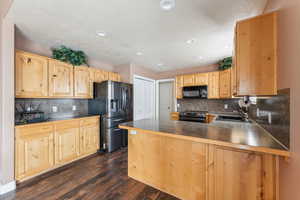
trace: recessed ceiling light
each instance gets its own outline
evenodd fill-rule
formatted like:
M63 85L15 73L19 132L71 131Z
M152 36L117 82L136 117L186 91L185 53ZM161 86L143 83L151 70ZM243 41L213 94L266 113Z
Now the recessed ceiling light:
M160 3L161 10L162 9L166 11L168 11L174 8L175 6L175 0L161 0Z
M201 56L198 57L200 61L201 60L204 58Z
M191 44L195 42L197 40L193 39L190 39L186 41L187 44Z
M137 51L136 55L140 56L144 54L142 52L138 52Z
M105 32L98 32L97 35L101 37L106 37L107 35L107 33Z
M160 64L156 64L159 66L163 66L163 63L158 63Z
M228 49L231 47L228 45L226 45L225 48Z

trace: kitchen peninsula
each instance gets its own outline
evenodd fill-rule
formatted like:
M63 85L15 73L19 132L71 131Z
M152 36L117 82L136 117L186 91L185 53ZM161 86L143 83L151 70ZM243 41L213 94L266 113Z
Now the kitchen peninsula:
M254 123L224 122L216 121L209 124L189 122L165 120L140 120L123 124L119 127L129 130L128 149L128 174L130 177L185 200L200 200L204 199L211 200L227 199L234 200L248 200L257 199L274 200L278 199L278 181L279 157L289 157L290 153L284 146L279 143L266 131L258 125Z

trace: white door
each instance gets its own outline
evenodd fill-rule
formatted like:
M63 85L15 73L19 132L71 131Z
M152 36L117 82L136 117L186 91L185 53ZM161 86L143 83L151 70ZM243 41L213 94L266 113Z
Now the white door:
M134 120L147 119L154 119L155 117L155 80L150 79L138 76L134 76Z
M159 119L169 119L170 117L170 111L171 113L174 109L174 94L173 81L170 81L166 82L159 82Z

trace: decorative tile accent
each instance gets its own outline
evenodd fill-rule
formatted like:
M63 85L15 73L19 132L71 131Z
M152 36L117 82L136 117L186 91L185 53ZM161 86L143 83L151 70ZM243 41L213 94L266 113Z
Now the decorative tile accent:
M249 111L249 116L269 132L274 137L284 145L290 149L290 89L284 89L278 91L278 95L276 96L265 98L257 98L257 105L251 105ZM269 117L269 113L271 113L271 122L270 124Z

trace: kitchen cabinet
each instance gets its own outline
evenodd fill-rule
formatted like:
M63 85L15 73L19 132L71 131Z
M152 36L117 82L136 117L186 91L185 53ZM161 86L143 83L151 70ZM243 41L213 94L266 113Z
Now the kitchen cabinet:
M53 59L49 59L49 95L50 97L63 98L69 98L74 96L73 93L74 95L73 89L74 91L73 82L73 66L63 62L58 61Z
M232 97L231 90L231 69L227 69L219 72L219 92L220 98L230 98Z
M208 85L208 73L197 73L199 74L195 74L194 78L195 80L194 79L194 84L197 86Z
M183 87L190 86L194 86L195 84L195 74L186 74L188 75L183 75Z
M17 180L37 174L54 166L54 125L33 125L32 126L21 128L16 128L15 157L15 176Z
M120 81L120 75L117 73L113 72L109 72L109 80L116 81Z
M175 90L176 98L178 99L182 99L183 97L182 91L183 85L183 76L176 76L175 83L176 88L175 86L175 88L176 92Z
M17 181L22 181L71 162L95 153L99 148L99 133L100 127L99 116L81 118L41 123L16 126L15 130L16 134L15 157L15 177Z
M219 71L215 72L210 72L208 76L208 98L211 99L216 99L220 98L219 89L219 75L220 75Z
M93 70L95 71L94 74L95 78L94 82L100 83L106 80L108 80L108 72L102 71L104 70L97 69Z
M74 160L80 155L79 152L80 139L79 134L80 127L79 126L79 120L70 120L70 121L58 123L55 126L55 164L62 164Z
M82 119L80 122L80 153L81 155L88 154L95 152L99 149L99 139L100 141L99 134L99 120L96 118L90 118L88 119Z
M15 94L17 98L43 98L48 96L48 62L47 58L33 54L21 51L16 51L15 60Z
M84 98L90 98L90 92L91 83L90 72L88 67L81 66L77 66L75 67L74 68L74 95L75 97Z
M277 12L271 13L240 21L236 25L236 40L235 61L236 85L236 91L234 95L238 96L251 95L277 95Z
M278 157L268 154L262 154L244 151L239 151L219 146L210 146L209 155L208 181L209 185L209 199L214 199L247 200L251 200L255 199L260 200L268 199L272 200L279 199L276 192L278 184L277 179Z

